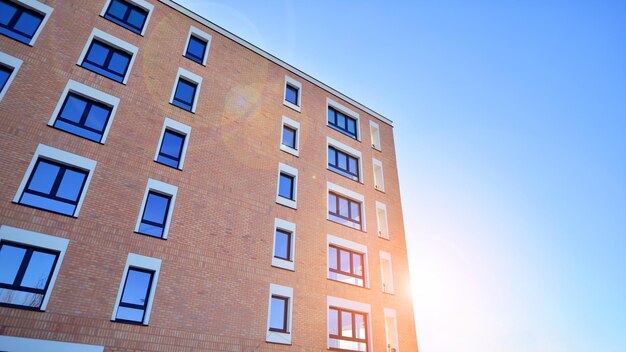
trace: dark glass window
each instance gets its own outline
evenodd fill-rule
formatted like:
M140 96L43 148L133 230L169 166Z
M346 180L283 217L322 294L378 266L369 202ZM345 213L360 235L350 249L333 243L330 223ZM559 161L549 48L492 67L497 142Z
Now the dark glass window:
M330 244L328 253L329 271L329 278L338 281L363 287L365 282L364 269L364 254L355 252L331 245Z
M334 350L353 351L363 352L368 350L367 314L336 307L329 307L329 341L330 349Z
M92 71L119 82L123 82L125 76L131 60L132 55L124 51L104 43L97 40L93 40L82 63L82 66Z
M116 315L115 321L119 321L137 323L143 323L151 288L154 272L142 269L134 268L129 268Z
M333 171L347 177L357 181L359 180L359 176L358 159L346 153L331 146L328 146L328 168Z
M74 93L69 93L66 98L53 126L64 131L92 140L96 142L100 142L112 111L111 107L101 103Z
M282 144L293 149L297 149L296 146L296 135L297 131L289 126L283 125L282 138Z
M144 234L159 238L163 236L164 231L170 205L171 197L153 191L149 191L144 208L144 209L138 232Z
M361 212L361 203L339 195L334 193L329 193L328 201L329 219L338 223L361 230L362 229Z
M328 109L328 122L329 126L338 131L355 139L357 139L357 127L356 129L357 120L329 106Z
M274 257L285 260L292 261L291 256L291 245L292 235L290 232L279 229L276 229L275 240Z
M286 84L285 95L285 100L295 105L299 105L298 98L299 89L288 84Z
M42 14L24 6L18 3L6 0L0 0L0 33L23 43L29 44L43 20L45 16Z
M175 168L179 166L182 156L183 147L186 135L167 129L166 128L163 138L157 159L158 162Z
M192 111L196 90L198 85L182 78L179 78L172 103L177 106L185 110Z
M104 16L106 18L117 24L138 34L141 34L144 25L148 15L148 11L127 1L121 0L111 0L110 4Z
M75 211L89 172L74 167L40 158L38 159L18 203L62 214L72 216Z
M289 298L280 296L272 295L271 299L270 316L270 324L269 330L272 331L286 333L288 332L287 322L288 318L288 306Z
M203 64L205 54L207 46L207 41L199 38L193 35L190 36L185 56L190 59L198 63Z
M11 75L13 71L13 68L3 65L0 62L0 92L3 90Z
M0 285L0 305L15 306L31 308L36 309L40 308L49 285L52 274L56 265L59 253L51 251L27 246L20 244L16 244L4 242L0 242Z
M279 196L292 200L294 200L294 176L288 175L289 174L280 173L279 186L279 193L278 191Z

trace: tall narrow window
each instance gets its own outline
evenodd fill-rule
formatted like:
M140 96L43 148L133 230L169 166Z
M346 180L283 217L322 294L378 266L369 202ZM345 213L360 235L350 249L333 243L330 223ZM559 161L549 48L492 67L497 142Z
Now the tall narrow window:
M104 17L117 24L137 34L142 34L150 12L154 6L145 1L137 0L132 1L120 0L110 0L108 5L105 10Z
M275 242L274 257L280 259L291 261L291 240L292 234L286 230L277 229L275 236Z
M329 327L329 345L330 349L346 351L368 351L368 316L366 313L349 310L344 308L331 306L328 311Z
M331 244L328 249L329 277L330 279L363 287L365 281L364 258L364 254L355 252Z
M399 341L397 331L396 311L394 309L384 308L385 327L386 337L386 351L393 352L400 352L399 347Z
M296 80L288 76L285 76L285 82L284 97L283 104L288 107L299 112L301 111L302 88L302 84Z
M294 168L284 164L280 163L279 166L278 181L276 201L279 204L287 206L295 209L297 202L297 178L298 170Z
M1 63L0 64L0 91L4 90L4 88L13 72L13 68L8 66Z
M394 292L393 274L392 269L391 254L381 251L380 252L381 269L382 285L382 291L385 293L393 294Z
M155 180L149 179L148 184L142 205L138 222L136 228L136 232L154 237L166 239L170 224L176 195L177 191L177 187Z
M289 126L283 125L282 138L282 144L292 149L296 149L296 133L297 131Z
M155 161L168 166L182 170L188 143L191 127L168 118L166 118L164 124L160 140L155 157Z
M376 210L378 229L378 237L385 239L389 239L389 232L388 227L387 214L386 205L377 201L376 204Z
M284 116L283 115L282 122L282 128L280 149L292 155L299 156L300 123Z
M0 102L2 100L12 82L16 76L18 71L22 65L23 61L19 59L5 53L0 52Z
M202 78L192 73L181 68L180 67L177 76L170 101L170 103L180 108L191 112L195 112L198 96L200 89Z
M335 193L329 193L328 198L328 215L330 220L351 227L362 230L361 211L361 203Z
M126 83L137 52L138 48L125 42L102 31L94 28L82 53L78 61L79 65L89 70L120 83Z
M11 0L0 0L0 34L4 35L26 44L33 45L40 32L53 10L52 8L38 1Z
M285 100L289 102L294 105L299 105L298 98L299 89L289 84L286 85L285 94Z
M279 183L279 196L285 198L289 200L294 200L294 180L295 180L294 176L285 173L281 173Z
M161 265L161 260L159 259L142 256L129 252L112 316L112 321L128 323L148 325Z
M189 59L198 63L202 65L206 65L208 53L211 41L212 40L212 36L205 32L191 25L186 46L183 55Z
M269 342L283 344L291 344L291 331L293 288L272 284L271 283L268 311L268 315L266 341Z
M293 271L294 271L295 244L296 230L296 224L280 219L276 218L274 228L274 244L272 262L272 266Z
M380 151L381 149L380 130L379 126L376 122L372 121L370 121L370 135L371 139L372 147L373 148Z
M384 179L383 168L382 162L378 160L374 159L373 159L374 181L374 185L375 189L380 191L383 192L385 191Z
M287 327L287 319L289 298L275 295L272 295L271 300L270 315L270 319L269 330L272 331L285 333L288 332Z

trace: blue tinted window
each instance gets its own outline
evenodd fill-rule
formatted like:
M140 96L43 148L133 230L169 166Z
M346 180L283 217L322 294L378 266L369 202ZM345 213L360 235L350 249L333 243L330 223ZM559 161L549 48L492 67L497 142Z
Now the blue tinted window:
M280 175L279 184L279 196L289 199L293 200L294 195L293 194L293 189L294 177L286 174L281 173Z
M148 15L148 11L127 1L121 0L112 0L106 12L104 17L140 35Z
M0 33L24 43L29 44L44 18L44 15L40 13L16 3L6 0L0 0Z
M185 137L185 135L166 129L163 138L157 159L157 161L166 165L176 168L178 168L182 157L182 153Z
M160 238L163 234L169 209L170 197L151 191L148 194L142 217L138 231L140 233Z
M359 179L358 159L331 146L328 146L328 168L333 171L356 181L360 180Z
M125 76L132 57L132 55L126 52L94 39L83 61L82 66L92 71L119 82L123 82Z
M355 139L357 139L356 119L346 115L343 113L331 107L328 107L328 122L329 126L338 131Z
M89 172L47 160L39 159L36 163L33 171L20 198L19 203L54 212L73 216Z
M173 103L175 105L189 111L192 111L195 94L197 86L196 84L181 78L180 78L178 82L174 96Z
M275 242L274 257L286 260L291 260L291 233L281 230L276 230L275 238Z
M298 98L298 88L296 88L288 84L286 86L285 96L285 100L295 105L299 105Z
M38 309L41 305L49 284L50 278L54 270L58 256L57 252L48 251L13 243L0 242L0 279L0 305L17 306Z
M0 92L3 90L11 75L13 71L13 69L7 66L0 64Z
M204 56L206 51L207 45L206 41L196 37L192 35L190 37L187 49L185 56L190 59L198 63L203 64Z
M65 131L91 140L96 142L100 142L112 111L111 107L73 93L69 93L65 100L59 114L55 120L54 127Z
M271 296L270 317L270 322L269 326L271 331L287 332L287 318L288 302L288 298L281 297L277 296Z
M293 149L296 149L296 130L287 126L283 126L282 140L282 144L289 147Z
M116 321L122 321L142 323L144 318L150 293L151 286L154 273L150 271L141 270L139 269L129 268L118 308L116 315Z

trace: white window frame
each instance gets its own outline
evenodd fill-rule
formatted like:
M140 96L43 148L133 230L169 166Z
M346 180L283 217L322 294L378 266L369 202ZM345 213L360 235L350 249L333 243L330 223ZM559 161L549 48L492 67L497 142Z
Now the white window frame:
M57 262L50 278L49 284L46 292L44 295L41 306L38 310L45 311L64 258L64 256L70 241L67 239L22 229L4 225L0 225L0 241L6 241L54 251L59 252Z
M69 93L73 93L101 103L111 107L111 112L106 126L103 132L100 144L104 144L108 135L121 99L118 98L78 82L70 79L64 89L52 115L49 120L48 126L54 127L54 124Z
M285 82L283 92L283 104L288 107L298 112L301 112L302 100L302 84L298 81L291 77L286 75L285 78ZM286 95L287 85L291 86L298 89L298 98L297 96L298 105L292 103L286 100Z
M144 192L142 203L137 219L135 230L136 233L139 233L139 229L146 204L147 198L150 191L153 191L157 193L163 194L170 197L167 219L164 225L163 236L160 238L166 240L168 235L175 203L178 187L150 178L149 179L146 188Z
M331 107L339 111L356 120L357 137L356 140L361 142L362 138L360 126L360 115L356 112L332 99L328 98L326 100L326 115L328 115L328 107ZM328 122L328 116L326 116L326 123L329 128L335 130ZM343 135L345 135L342 132L338 132ZM348 138L353 139L349 135Z
M385 191L384 172L383 165L381 161L376 159L372 159L373 161L373 168L374 184L374 188L379 191L384 193ZM380 180L377 180L376 173L376 167L380 167ZM380 185L376 182L379 181Z
M157 161L159 154L163 141L164 135L166 130L171 130L178 133L185 135L184 143L182 147L181 156L178 167L179 171L183 169L185 158L192 128L189 126L174 120L166 117L163 126L153 161Z
M389 227L387 209L386 205L376 200L376 214L378 233L378 237L384 239L389 240L390 235L389 231ZM384 224L381 224L380 212L384 218Z
M292 337L293 295L293 288L274 284L270 284L270 288L268 304L267 326L266 331L266 342L291 345ZM273 295L284 297L289 299L287 317L287 333L283 333L274 331L270 331L271 302L271 301Z
M212 36L205 32L194 26L190 26L190 27L183 53L182 55L185 57L189 46L190 40L192 35L197 37L205 41L206 41L206 46L203 59L202 66L206 66L212 40Z
M390 253L381 250L379 251L381 270L381 288L383 293L391 294L395 294L395 287L394 283L393 274L392 258ZM386 260L389 264L389 278L385 278L384 271L385 273L383 261ZM390 283L391 287L389 289L385 283Z
M94 28L91 33L85 45L77 62L77 65L81 66L92 43L95 40L103 42L111 46L131 54L131 58L123 80L121 83L126 85L128 80L138 52L138 47L130 44L97 28Z
M295 251L296 229L296 224L288 221L277 218L275 218L274 229L274 238L272 254L272 266L292 271L295 271ZM291 233L290 250L291 257L291 261L275 257L276 239L276 234L277 230L282 230Z
M150 291L142 325L148 325L150 317L160 270L162 261L159 259L131 253L128 253L127 260L124 269L117 296L112 314L111 321L116 321L116 316L121 299L128 272L130 268L149 270L154 272L150 289Z
M69 351L76 352L104 352L104 346L93 345L46 340L8 336L0 336L0 350L15 352L39 352L43 351L50 352L65 352Z
M25 43L30 46L34 46L35 42L49 19L54 9L51 7L42 3L42 2L34 0L14 0L19 4L43 15L45 15L41 23L31 39L29 43Z
M329 146L330 146L354 157L358 159L358 165L359 179L356 181L363 184L364 180L363 179L362 154L361 152L355 149L332 138L327 136L327 150ZM328 167L329 163L328 156L328 151L326 154L326 168L334 173L335 172ZM354 180L348 177L339 174L340 176L345 177L349 179Z
M40 157L49 160L81 169L88 172L86 180L74 213L72 217L77 218L80 212L82 205L87 193L97 162L93 160L71 153L45 145L39 144L33 156L16 194L13 199L13 202L19 204L19 200L24 190L29 178L33 171L36 163Z
M370 135L372 148L379 151L382 151L381 141L380 134L380 128L379 124L375 122L370 120Z
M12 72L9 76L4 86L0 92L0 102L2 100L8 90L10 86L17 74L23 63L23 60L17 58L7 54L3 52L0 52L0 63L11 68L12 68Z
M284 151L297 157L299 157L299 153L300 145L299 147L300 139L300 123L283 115L282 120L279 145L280 145L280 150ZM296 130L295 137L295 149L285 145L282 142L282 133L285 126L287 126Z
M332 296L327 296L327 304L326 308L327 318L327 327L326 332L327 344L327 348L331 349L329 336L330 324L330 320L328 316L328 312L331 307L336 307L354 311L367 314L367 324L368 336L367 335L368 346L367 351L375 351L373 342L372 333L372 326L371 305L369 304L359 302Z
M144 0L124 0L135 5L142 8L148 12L140 35L144 37L150 19L155 5L153 5ZM105 5L100 14L103 19L110 4L111 0L106 0Z
M173 104L175 94L178 83L181 77L194 83L197 85L195 90L194 99L191 112L195 113L197 106L198 101L202 83L202 77L189 71L179 67L173 86L169 103Z
M369 260L368 249L366 245L361 244L354 242L329 234L327 234L326 256L327 266L326 270L327 274L327 279L337 282L341 282L330 277L330 263L328 259L328 254L329 246L332 245L362 254L363 254L363 258L364 284L363 288L370 288L369 271L369 267L368 262Z
M361 209L362 229L353 228L352 226L343 225L339 223L338 224L352 228L358 231L367 232L366 222L365 197L358 193L345 188L330 182L327 182L327 190L326 194L327 196L326 203L327 207L326 212L326 219L334 223L338 223L331 220L329 215L328 200L329 195L331 192L336 193L345 197L361 203Z
M397 326L397 319L396 310L388 308L384 308L384 321L385 325L386 341L387 345L391 345L393 343L395 346L395 351L400 352L399 343L398 331ZM388 318L392 318L394 323L393 329L395 330L395 341L389 341L389 335L390 329L389 325L387 321Z
M297 169L288 165L281 163L279 163L277 178L276 199L276 203L295 209L297 209L298 171ZM293 191L294 198L293 200L282 197L279 195L280 183L280 173L284 173L293 177L294 178Z

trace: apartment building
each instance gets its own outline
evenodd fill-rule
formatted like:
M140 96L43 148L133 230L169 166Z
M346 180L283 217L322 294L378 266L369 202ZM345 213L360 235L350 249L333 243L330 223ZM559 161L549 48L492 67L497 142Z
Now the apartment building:
M20 352L31 351L417 351L392 121L172 1L166 0L0 0L0 262L0 351Z

